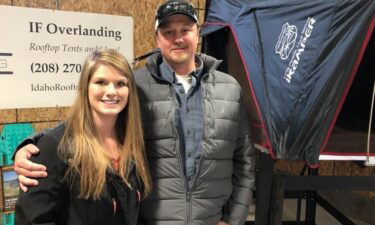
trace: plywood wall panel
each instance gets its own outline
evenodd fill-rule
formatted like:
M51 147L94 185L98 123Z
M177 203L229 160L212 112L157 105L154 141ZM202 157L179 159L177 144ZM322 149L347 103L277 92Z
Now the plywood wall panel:
M334 166L334 161L322 161L320 162L319 173L321 175L325 175L329 176L333 174Z
M55 1L49 0L12 0L12 5L15 6L25 7L36 8L54 9L56 9L56 6Z
M341 176L350 176L352 171L352 163L347 161L335 161L334 170L334 174L332 175Z
M0 124L3 123L10 123L15 121L16 119L16 109L2 109L4 110L0 110Z
M157 6L163 2L159 0L157 1L153 1L141 0L136 3L129 6L133 9L135 22L134 50L134 55L139 56L157 47L155 39L155 13Z
M19 109L18 112L18 121L16 122L34 122L41 121L39 122L52 121L59 120L63 119L61 114L61 110L57 107L55 108L39 108L23 109Z
M352 176L374 176L375 174L375 167L372 166L368 167L363 167L363 162L356 162L358 163L353 163L352 168ZM374 178L375 180L375 177Z
M37 123L33 123L32 125L35 131L35 132L39 132L47 128L52 128L58 125L59 124L61 123L59 122L41 122Z
M10 0L0 0L0 5L12 5L12 1Z
M299 175L301 172L304 166L304 162L300 161L281 160L280 160L276 160L275 167L276 168L279 170L295 175Z

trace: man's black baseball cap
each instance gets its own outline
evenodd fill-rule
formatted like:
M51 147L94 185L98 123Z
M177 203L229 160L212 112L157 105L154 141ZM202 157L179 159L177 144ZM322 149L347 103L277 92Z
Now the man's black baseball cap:
M183 14L189 17L196 23L198 23L198 18L195 10L193 4L187 1L183 0L169 0L160 5L156 12L155 21L155 30L156 30L164 23L165 23L168 17L175 14Z

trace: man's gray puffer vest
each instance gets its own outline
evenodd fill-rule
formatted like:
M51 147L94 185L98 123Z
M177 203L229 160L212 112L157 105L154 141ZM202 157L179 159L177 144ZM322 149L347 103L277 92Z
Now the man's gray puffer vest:
M141 203L140 217L146 225L216 225L220 218L231 225L243 225L246 218L254 184L254 149L249 135L248 124L243 106L241 88L234 78L216 70L220 62L209 56L200 54L204 64L204 72L201 85L203 96L205 120L201 155L191 190L187 189L183 168L182 154L179 149L179 139L175 124L174 115L176 100L175 89L160 77L158 65L162 62L162 56L158 54L150 56L145 68L136 71L135 77L139 92L142 113L147 155L153 180L153 190L151 195Z

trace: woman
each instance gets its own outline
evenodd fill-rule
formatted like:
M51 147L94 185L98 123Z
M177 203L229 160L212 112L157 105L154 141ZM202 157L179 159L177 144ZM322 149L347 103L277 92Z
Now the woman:
M136 224L141 193L146 196L152 186L145 155L138 97L132 71L126 59L120 54L114 50L107 49L99 52L92 53L85 61L79 82L78 95L64 123L42 137L37 145L41 150L39 155L31 158L34 162L41 163L48 167L48 177L40 179L38 187L31 187L27 193L21 193L16 206L15 224L64 224L91 225L95 224L116 225Z

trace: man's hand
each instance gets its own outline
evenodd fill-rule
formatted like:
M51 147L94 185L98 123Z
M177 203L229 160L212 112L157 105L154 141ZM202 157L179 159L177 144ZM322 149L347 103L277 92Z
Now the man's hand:
M230 225L226 223L222 221L221 221L216 224L218 225Z
M32 178L38 178L45 177L47 176L46 167L43 165L34 163L29 160L31 156L39 153L39 149L34 145L32 144L28 144L17 151L15 157L15 162L14 167L15 171L18 175L18 177L20 184L20 188L25 192L27 191L27 187L30 186L36 186L38 185L38 181L34 179L29 179Z

